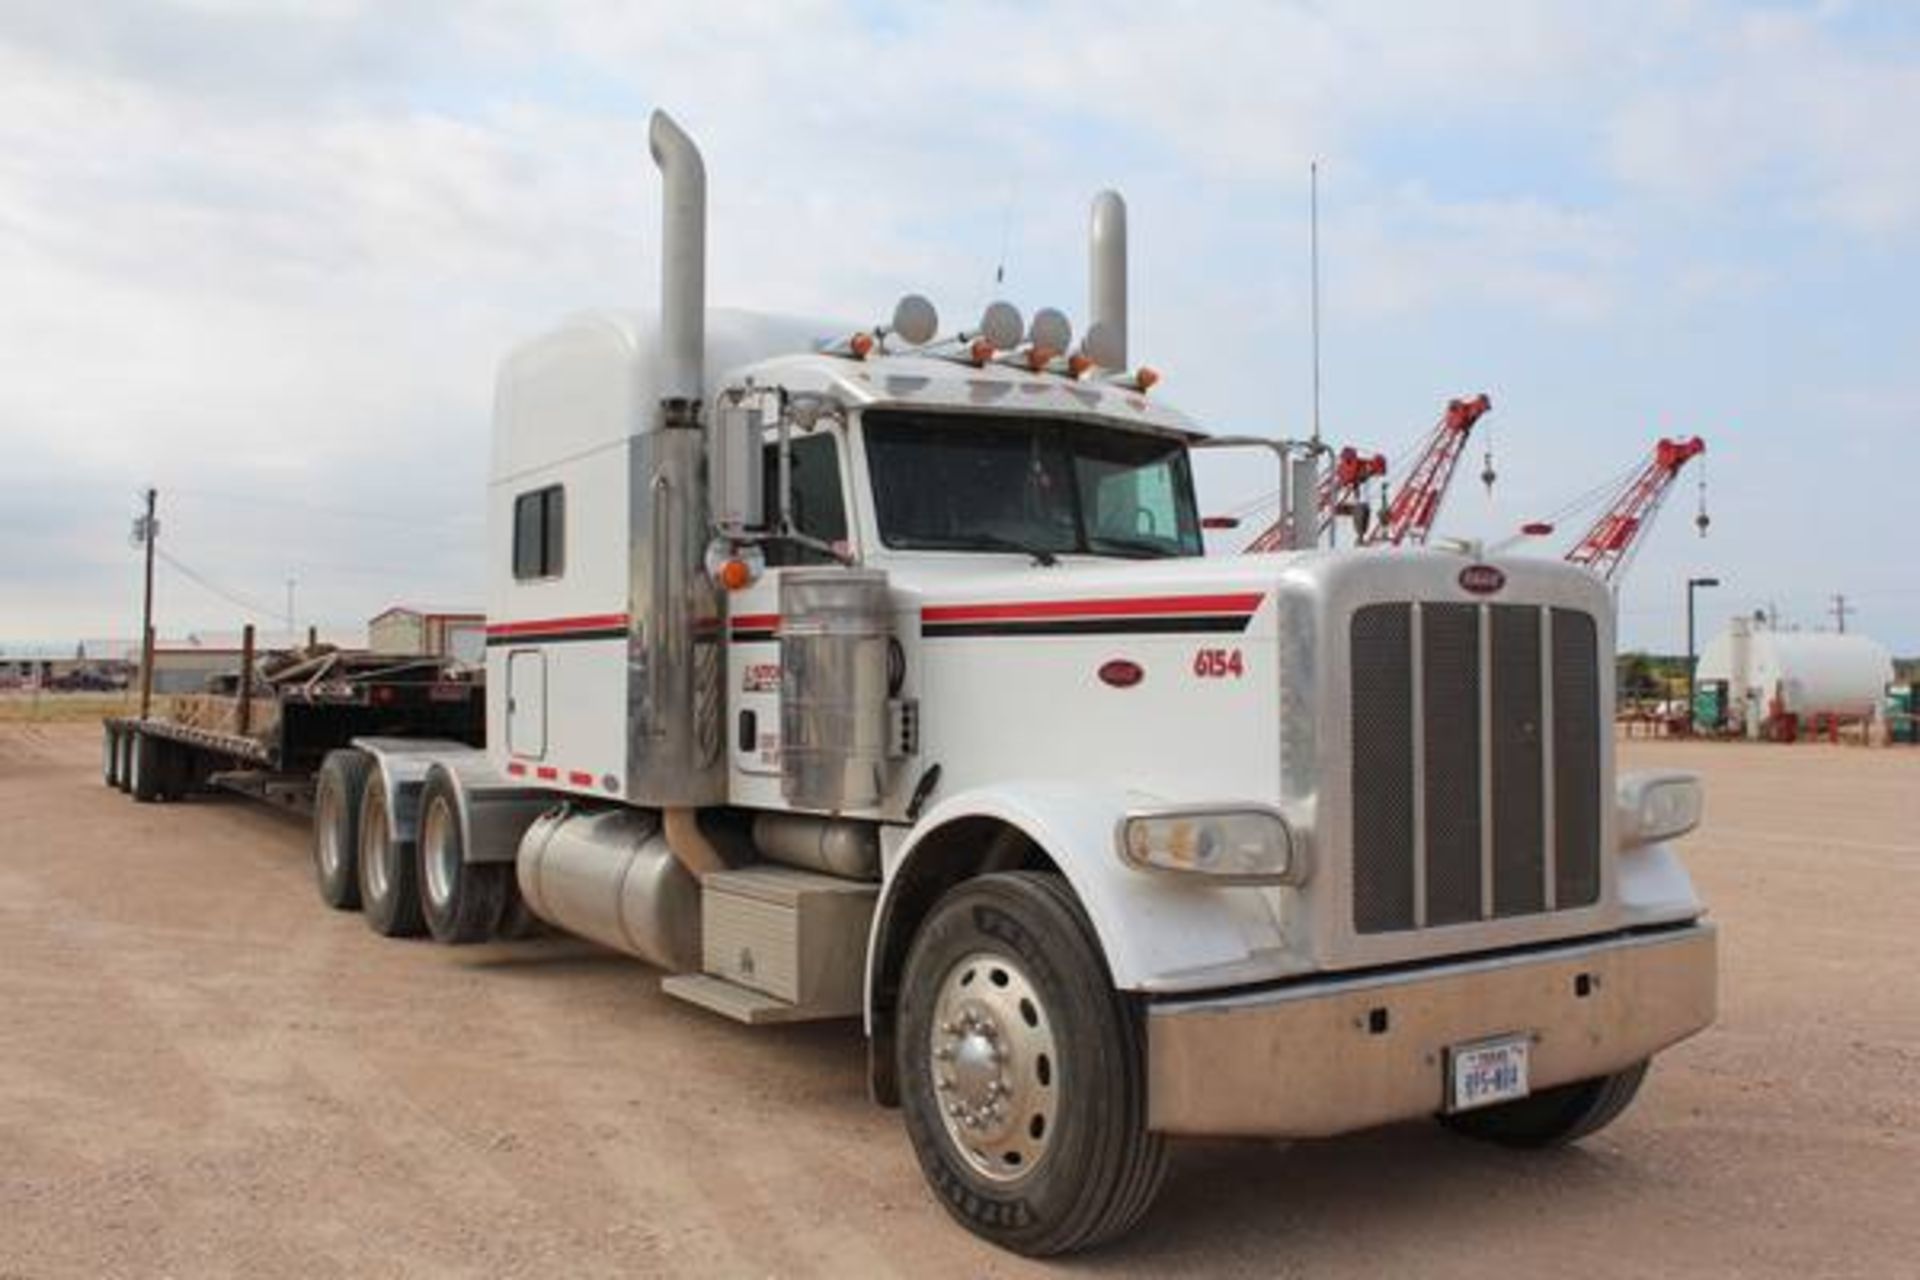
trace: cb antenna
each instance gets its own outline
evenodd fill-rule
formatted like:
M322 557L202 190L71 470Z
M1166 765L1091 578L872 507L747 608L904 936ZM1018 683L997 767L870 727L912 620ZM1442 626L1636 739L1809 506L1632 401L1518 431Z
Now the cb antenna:
M1312 374L1312 439L1316 447L1321 444L1321 357L1318 211L1318 163L1315 159L1310 164L1310 319Z

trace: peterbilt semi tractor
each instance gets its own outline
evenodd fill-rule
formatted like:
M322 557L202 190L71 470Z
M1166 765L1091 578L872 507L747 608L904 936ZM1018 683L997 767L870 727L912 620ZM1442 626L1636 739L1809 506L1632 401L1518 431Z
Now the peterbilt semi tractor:
M656 113L649 140L665 188L659 313L582 315L509 354L498 378L488 501L489 611L484 748L418 737L364 738L328 757L318 777L314 850L322 896L387 933L473 943L537 920L649 961L670 994L745 1024L860 1018L875 1101L898 1109L931 1192L967 1230L1022 1254L1056 1254L1113 1239L1143 1218L1162 1179L1169 1140L1188 1135L1322 1136L1427 1116L1466 1136L1524 1147L1570 1142L1610 1122L1635 1096L1653 1055L1710 1023L1716 1000L1715 933L1670 842L1698 823L1701 789L1686 774L1615 775L1612 729L1614 609L1596 577L1560 563L1449 550L1317 547L1318 445L1212 436L1168 405L1127 351L1126 206L1110 191L1092 209L1089 328L1077 346L1061 313L992 306L977 324L942 330L929 302L909 295L886 325L844 328L710 309L705 300L705 166L688 135ZM1278 472L1295 535L1263 555L1208 557L1194 493L1192 455L1221 446Z

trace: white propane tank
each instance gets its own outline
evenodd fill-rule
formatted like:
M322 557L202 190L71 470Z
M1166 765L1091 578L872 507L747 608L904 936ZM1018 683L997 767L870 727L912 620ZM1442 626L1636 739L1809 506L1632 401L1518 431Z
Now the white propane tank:
M1864 635L1823 632L1784 632L1753 626L1742 619L1712 640L1702 655L1698 671L1699 680L1727 680L1734 705L1751 697L1763 710L1776 710L1805 718L1822 716L1867 717L1878 707L1894 674L1889 650Z

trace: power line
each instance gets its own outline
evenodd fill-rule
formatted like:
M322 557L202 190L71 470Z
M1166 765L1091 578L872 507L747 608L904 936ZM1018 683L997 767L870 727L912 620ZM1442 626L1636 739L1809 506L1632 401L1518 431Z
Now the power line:
M275 608L264 605L218 584L164 550L156 546L153 553L172 568L205 590L253 614L270 618L276 618L280 615Z

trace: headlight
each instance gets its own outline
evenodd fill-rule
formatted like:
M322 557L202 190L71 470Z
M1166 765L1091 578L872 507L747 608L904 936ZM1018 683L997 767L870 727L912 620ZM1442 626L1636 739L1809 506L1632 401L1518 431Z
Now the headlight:
M1278 812L1258 807L1225 809L1176 809L1131 813L1119 823L1118 842L1120 855L1128 864L1138 868L1204 875L1220 883L1300 884L1306 876L1304 849L1299 847L1288 824Z
M1685 835L1698 825L1703 811L1704 795L1698 776L1682 772L1649 772L1623 775L1617 784L1616 815L1619 848L1624 850Z

